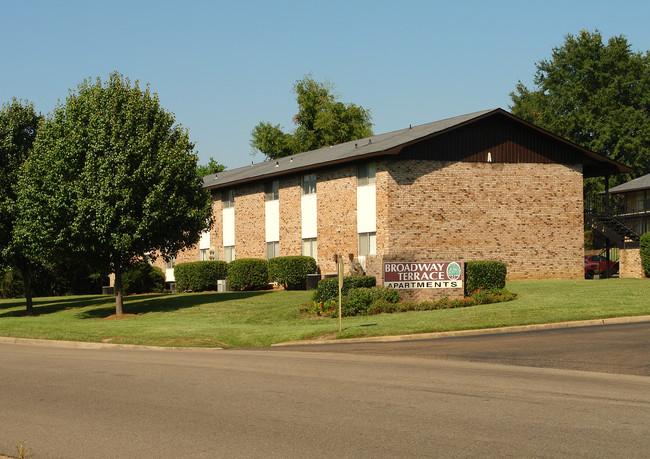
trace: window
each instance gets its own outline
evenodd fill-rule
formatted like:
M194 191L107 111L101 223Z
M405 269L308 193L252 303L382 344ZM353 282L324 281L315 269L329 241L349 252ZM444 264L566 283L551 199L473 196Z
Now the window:
M358 186L362 186L375 184L376 166L376 162L371 162L367 163L358 165Z
M306 256L310 256L317 260L317 238L307 238L303 240L302 255Z
M376 232L370 232L368 233L359 233L359 256L376 255Z
M232 190L227 190L222 192L222 201L223 207L224 209L229 208L233 208L234 206L234 191Z
M166 269L173 269L175 266L175 257L171 257L166 263Z
M274 201L279 199L279 180L273 180L275 181L265 183L265 201Z
M307 174L302 177L302 194L305 195L312 194L316 193L316 174Z
M224 246L224 261L229 262L233 261L235 258L235 246Z
M278 257L280 256L279 247L279 241L275 241L271 242L267 242L266 245L266 258L269 259L273 258Z
M640 191L637 195L636 200L636 209L637 211L641 211L645 210L644 193Z
M206 261L210 259L209 256L209 249L200 249L200 261Z

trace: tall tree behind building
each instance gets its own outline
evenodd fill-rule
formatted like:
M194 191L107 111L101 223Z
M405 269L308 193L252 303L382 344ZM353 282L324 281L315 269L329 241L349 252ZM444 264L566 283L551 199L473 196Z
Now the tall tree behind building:
M553 48L551 58L537 62L533 88L529 89L520 81L510 96L513 102L511 112L520 117L584 147L627 165L634 169L633 177L622 175L613 178L612 185L646 174L650 172L650 53L633 52L625 36L612 36L605 45L598 29L593 33L583 30L577 36L567 35L562 46ZM589 180L585 181L586 195L591 196L605 188L602 180Z
M372 136L372 119L370 111L354 104L337 101L338 96L333 85L328 82L321 83L313 79L312 75L307 75L302 79L295 82L293 89L298 106L298 112L293 119L296 129L292 132L284 132L279 124L273 124L269 122L261 122L252 129L250 144L254 151L260 151L269 159L274 159L366 137Z

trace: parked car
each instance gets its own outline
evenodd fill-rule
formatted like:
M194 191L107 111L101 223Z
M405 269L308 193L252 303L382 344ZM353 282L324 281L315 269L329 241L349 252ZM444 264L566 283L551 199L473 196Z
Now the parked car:
M596 272L598 272L599 268L599 264L595 262L591 262L587 261L585 256L585 279L593 279Z
M585 264L589 263L593 263L597 265L594 271L595 274L600 274L606 271L607 265L607 260L605 256L599 255L585 255ZM610 274L617 273L619 269L619 263L610 259L609 265L610 267ZM585 268L585 272L588 270Z

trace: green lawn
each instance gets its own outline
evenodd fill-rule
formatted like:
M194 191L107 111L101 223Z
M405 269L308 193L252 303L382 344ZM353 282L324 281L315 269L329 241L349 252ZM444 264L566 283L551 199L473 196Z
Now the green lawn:
M516 301L456 309L349 318L343 318L343 333L338 333L338 319L306 318L299 313L300 305L310 301L311 292L271 292L207 293L164 295L146 295L126 297L124 311L138 316L115 320L105 319L114 313L114 298L102 296L35 298L36 316L24 317L24 303L22 299L0 301L0 336L22 337L65 340L175 346L220 347L262 346L289 341L318 338L344 338L472 329L624 316L650 315L650 280L622 279L603 280L529 281L508 282L507 288L520 296Z

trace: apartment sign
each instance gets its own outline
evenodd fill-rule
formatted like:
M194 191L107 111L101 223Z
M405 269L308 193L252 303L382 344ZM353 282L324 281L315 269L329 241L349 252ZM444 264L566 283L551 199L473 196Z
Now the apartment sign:
M383 269L384 286L396 289L436 289L440 288L459 289L463 289L463 262L384 262Z

